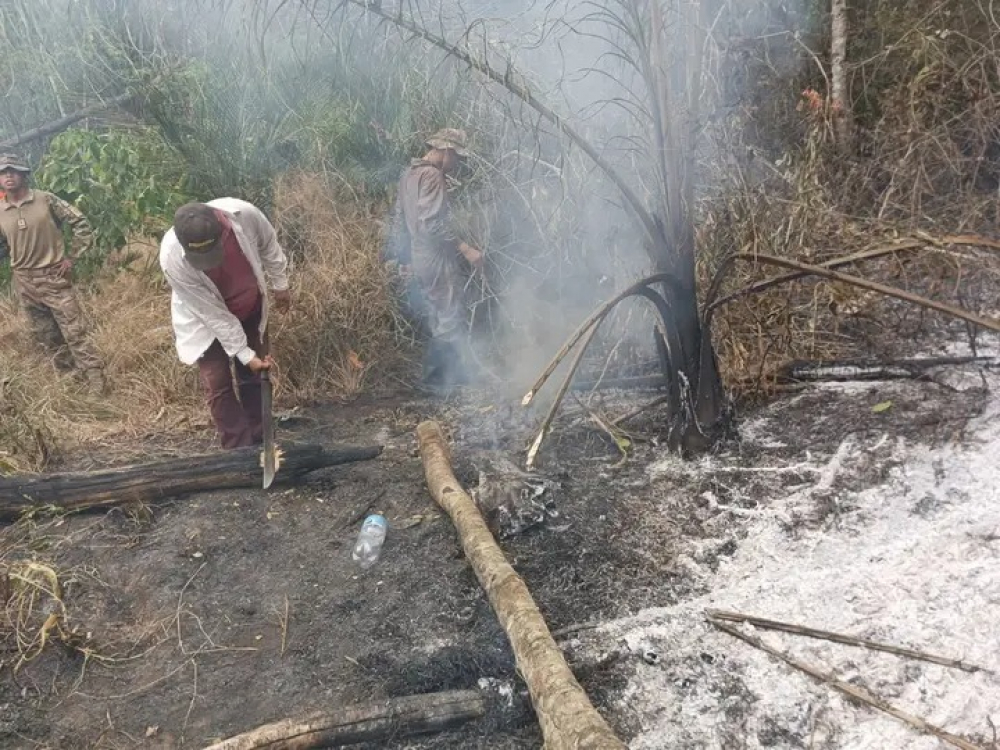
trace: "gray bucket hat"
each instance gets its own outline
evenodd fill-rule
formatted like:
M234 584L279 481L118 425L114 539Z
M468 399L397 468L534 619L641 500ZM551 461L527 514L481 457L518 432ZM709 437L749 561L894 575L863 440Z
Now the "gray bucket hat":
M184 251L184 259L197 270L204 271L218 267L222 264L224 255L223 245L220 241L223 230L223 226L213 208L203 203L187 203L176 210L174 220L174 231Z
M466 157L470 156L470 152L467 147L468 141L466 133L463 129L445 128L438 131L425 141L426 145L432 148L439 149L453 149L459 157Z
M27 164L23 158L11 153L0 153L0 172L9 169L24 173L30 173L31 169Z

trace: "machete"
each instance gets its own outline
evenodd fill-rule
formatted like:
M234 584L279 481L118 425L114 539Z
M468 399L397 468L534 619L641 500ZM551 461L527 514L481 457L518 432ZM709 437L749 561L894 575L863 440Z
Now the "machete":
M274 426L272 406L272 384L269 371L265 369L261 371L261 404L263 448L263 489L268 489L273 482L276 471L276 452L274 440Z

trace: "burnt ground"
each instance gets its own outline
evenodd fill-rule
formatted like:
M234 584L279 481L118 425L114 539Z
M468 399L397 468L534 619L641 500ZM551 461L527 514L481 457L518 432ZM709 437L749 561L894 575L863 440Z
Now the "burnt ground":
M413 430L420 420L434 416L453 428L456 475L468 487L477 486L478 469L499 455L519 462L534 425L484 394L462 405L395 398L313 409L296 424L282 426L280 439L342 444L385 444L385 453L374 461L317 472L295 488L210 493L149 507L117 509L105 514L29 519L2 531L7 559L33 559L54 567L63 583L67 626L78 635L71 646L54 639L13 674L18 654L6 652L0 684L0 745L6 748L198 748L266 722L383 697L474 686L484 677L521 688L506 641L445 517L438 513L424 486ZM682 471L652 480L649 465L665 458L665 448L639 441L626 463L603 434L580 423L557 430L543 452L542 473L560 483L547 499L558 515L501 543L509 559L527 583L554 633L673 602L695 593L699 584L679 561L719 514L705 499L707 489L724 503L726 487ZM982 390L960 392L932 383L903 382L856 393L815 388L778 401L787 430L773 449L725 447L747 466L811 454L832 455L847 432L874 431L935 441L959 438L963 423L983 408ZM541 738L531 713L516 701L514 708L493 710L487 720L427 739L394 741L380 746L420 748L537 748ZM597 707L609 707L620 695L633 654L613 652L588 662L567 646L567 657ZM381 561L366 573L355 568L349 554L363 516L372 510L386 513L391 525ZM730 542L699 554L717 557L731 554L740 541L737 516ZM652 411L633 426L637 434L654 434L656 414ZM607 710L612 725L627 740L637 729ZM856 475L842 481L874 484L880 477ZM622 401L642 404L651 394L633 394ZM884 398L894 405L882 413L871 409ZM800 518L802 524L823 524L829 518ZM781 480L792 486L803 479L790 473ZM751 485L740 497L754 497Z

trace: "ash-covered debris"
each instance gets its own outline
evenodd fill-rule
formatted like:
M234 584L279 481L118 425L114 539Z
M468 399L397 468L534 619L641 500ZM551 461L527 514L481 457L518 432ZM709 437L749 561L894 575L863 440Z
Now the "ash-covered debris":
M457 438L464 450L513 451L521 449L535 427L538 418L533 409L525 408L514 402L499 402L489 399L489 394L479 394L477 399L464 404L448 417L451 423L458 426Z
M556 504L563 483L552 478L521 470L503 455L484 456L480 470L478 487L472 489L471 493L493 534L499 538L509 538L560 516Z

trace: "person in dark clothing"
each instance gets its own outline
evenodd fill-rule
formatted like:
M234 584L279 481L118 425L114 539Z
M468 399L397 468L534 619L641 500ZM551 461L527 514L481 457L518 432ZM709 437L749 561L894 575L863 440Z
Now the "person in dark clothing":
M399 181L393 228L393 242L388 259L397 262L405 286L404 306L425 325L430 336L424 358L423 383L428 390L442 392L467 381L464 349L465 309L462 303L463 277L463 259L475 268L482 267L483 255L480 250L457 238L452 227L446 176L457 168L460 159L468 156L466 132L456 129L442 129L426 141L429 151L421 158L413 160Z

